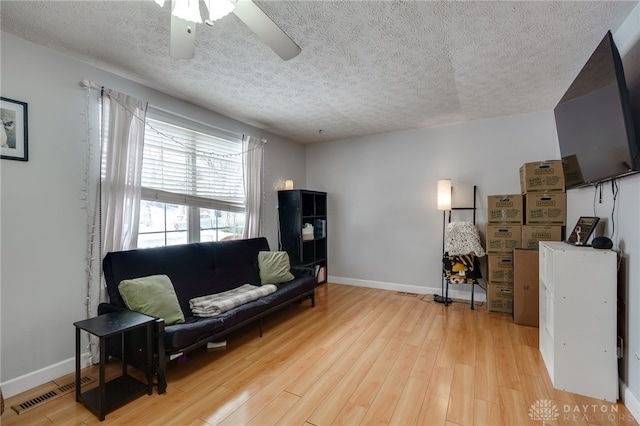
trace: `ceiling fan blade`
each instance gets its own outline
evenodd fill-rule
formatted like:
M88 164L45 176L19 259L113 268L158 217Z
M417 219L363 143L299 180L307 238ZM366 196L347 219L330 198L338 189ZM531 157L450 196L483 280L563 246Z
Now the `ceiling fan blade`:
M285 61L293 58L301 52L301 48L271 20L256 4L249 0L238 0L235 4L234 14L241 20Z
M176 17L172 13L171 18L170 43L170 56L177 59L190 59L194 57L195 35L195 30L196 24Z

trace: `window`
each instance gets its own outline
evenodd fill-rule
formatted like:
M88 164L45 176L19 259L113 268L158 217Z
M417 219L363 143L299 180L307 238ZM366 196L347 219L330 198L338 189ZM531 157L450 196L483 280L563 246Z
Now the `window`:
M142 196L139 227L138 247L142 248L200 241L216 241L241 238L244 225L244 197L242 155L242 139L235 135L153 110L148 112L145 133L142 174Z

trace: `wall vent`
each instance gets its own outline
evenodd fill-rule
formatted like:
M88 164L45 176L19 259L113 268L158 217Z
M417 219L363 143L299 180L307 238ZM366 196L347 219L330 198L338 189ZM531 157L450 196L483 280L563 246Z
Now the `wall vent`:
M399 295L405 296L416 297L420 294L416 293L413 293L407 292L397 291L396 294Z
M76 381L73 381L51 390L46 391L41 394L26 401L17 404L10 407L18 414L22 414L43 404L75 390ZM89 376L84 376L79 380L82 385L90 383L95 381L95 379Z

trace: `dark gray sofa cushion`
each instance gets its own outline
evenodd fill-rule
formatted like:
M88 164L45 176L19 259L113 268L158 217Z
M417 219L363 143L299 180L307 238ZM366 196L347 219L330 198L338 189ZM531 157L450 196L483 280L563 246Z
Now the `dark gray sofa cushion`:
M230 310L214 317L202 318L191 316L186 318L186 323L165 327L165 350L169 352L178 350L199 341L210 341L213 335L223 335L228 328L258 315L269 309L273 308L302 293L312 291L315 287L315 278L297 278L289 282L279 285L277 291L269 295Z

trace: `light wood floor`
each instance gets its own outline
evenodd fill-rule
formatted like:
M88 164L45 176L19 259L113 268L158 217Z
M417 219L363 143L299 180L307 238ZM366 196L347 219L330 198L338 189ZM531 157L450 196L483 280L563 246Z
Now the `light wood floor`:
M538 329L513 324L509 317L486 313L483 305L472 312L468 304L458 303L446 307L419 297L380 290L329 284L318 288L316 308L311 309L309 300L265 319L264 337L258 337L257 324L229 337L227 350L209 351L205 349L189 354L187 361L169 367L167 394L145 395L108 414L102 424L151 425L371 425L526 425L543 424L529 419L530 407L540 400L551 400L560 416L547 425L578 424L582 425L637 424L622 404L612 404L553 389L538 350ZM48 387L44 386L6 400L6 410L1 419L2 425L99 424L98 419L75 400L73 392L20 415L9 407ZM97 377L95 366L83 372Z

